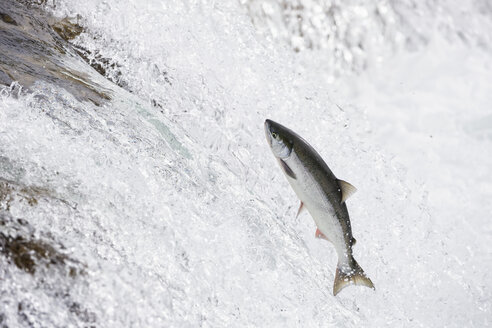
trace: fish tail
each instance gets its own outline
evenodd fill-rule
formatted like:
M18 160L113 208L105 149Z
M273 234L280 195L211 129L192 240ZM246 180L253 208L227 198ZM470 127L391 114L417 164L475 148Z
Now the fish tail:
M333 294L336 295L344 288L352 284L357 285L364 286L375 289L375 288L372 282L365 274L363 270L353 258L352 259L350 268L345 269L339 264L337 267L336 272L333 289Z

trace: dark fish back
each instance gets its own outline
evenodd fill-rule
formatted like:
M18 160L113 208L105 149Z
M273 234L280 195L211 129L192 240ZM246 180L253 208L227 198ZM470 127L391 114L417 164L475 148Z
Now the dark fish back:
M338 180L332 171L314 148L310 145L301 137L292 131L290 131L293 144L293 148L298 157L305 165L308 171L321 186L327 198L330 202L334 209L338 219L345 233L344 239L345 238L347 245L352 245L353 241L350 220L348 210L346 204L341 202L342 198L342 195Z

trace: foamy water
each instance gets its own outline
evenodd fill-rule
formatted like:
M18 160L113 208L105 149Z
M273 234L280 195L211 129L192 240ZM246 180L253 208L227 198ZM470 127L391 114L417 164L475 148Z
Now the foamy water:
M106 67L106 79L73 53L61 55L59 61L109 98L101 103L76 97L77 93L42 78L26 89L15 83L0 92L0 246L9 251L0 252L0 322L8 326L197 327L237 326L438 327L489 326L491 303L491 176L492 113L490 109L492 65L487 35L467 41L456 37L458 32L474 36L490 13L486 4L466 7L472 28L463 31L451 4L442 4L436 20L449 24L432 26L433 8L420 7L421 16L389 4L392 35L364 28L360 32L367 45L383 44L352 55L367 64L359 66L331 58L331 45L295 53L283 37L278 37L258 22L265 22L247 3L176 1L91 1L66 1L44 8L58 17L80 15L79 22L86 30L71 42ZM349 287L335 297L331 293L337 256L330 243L314 238L315 224L307 213L295 218L298 202L267 147L262 124L267 117L296 130L318 150L336 175L359 188L348 204L356 245L355 256L377 288ZM426 39L412 49L400 44L397 32L413 40ZM37 264L15 257L24 248L30 251ZM371 5L359 5L370 16L360 25L375 21ZM342 15L349 30L357 27ZM408 27L426 26L417 32ZM342 11L354 11L340 4Z

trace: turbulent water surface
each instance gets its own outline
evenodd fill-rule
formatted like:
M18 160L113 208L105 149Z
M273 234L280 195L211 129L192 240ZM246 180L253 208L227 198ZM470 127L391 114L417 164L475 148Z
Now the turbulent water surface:
M413 327L483 327L491 324L492 152L492 49L492 9L488 1L377 2L255 1L70 1L1 1L0 10L0 327L228 327L232 326ZM298 202L270 153L264 137L263 122L267 117L293 128L318 150L337 176L355 185L359 191L348 202L356 245L355 256L377 288L349 287L335 297L331 294L337 256L331 244L314 238L315 225L307 213L295 218Z

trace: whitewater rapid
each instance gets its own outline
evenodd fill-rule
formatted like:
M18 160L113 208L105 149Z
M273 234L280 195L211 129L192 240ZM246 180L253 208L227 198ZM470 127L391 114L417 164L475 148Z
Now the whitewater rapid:
M289 25L268 18L269 8L257 1L95 1L66 1L38 6L6 1L1 7L17 24L2 16L2 41L17 35L33 43L6 43L0 55L2 72L10 72L7 65L22 65L6 79L0 93L0 323L10 327L228 327L232 326L347 327L443 327L486 326L490 324L491 294L492 178L492 138L490 33L479 33L492 12L486 3L463 7L470 24L465 28L452 4L440 4L442 10L418 6L420 16L407 7L385 2L387 25L381 29L368 29L379 21L371 4L335 4L347 31L326 42L314 31L301 40L289 41ZM337 176L352 183L359 191L347 202L356 243L355 256L377 288L348 287L335 298L331 292L337 259L332 245L313 237L316 227L307 213L295 218L298 202L270 153L262 129L266 117L285 124L307 139L320 153ZM63 40L51 26L66 17L83 28L72 40ZM306 4L305 21L315 22L321 11ZM53 53L25 51L40 42ZM335 56L338 48L353 55L354 60ZM318 39L318 47L294 48ZM366 17L359 26L353 17Z

